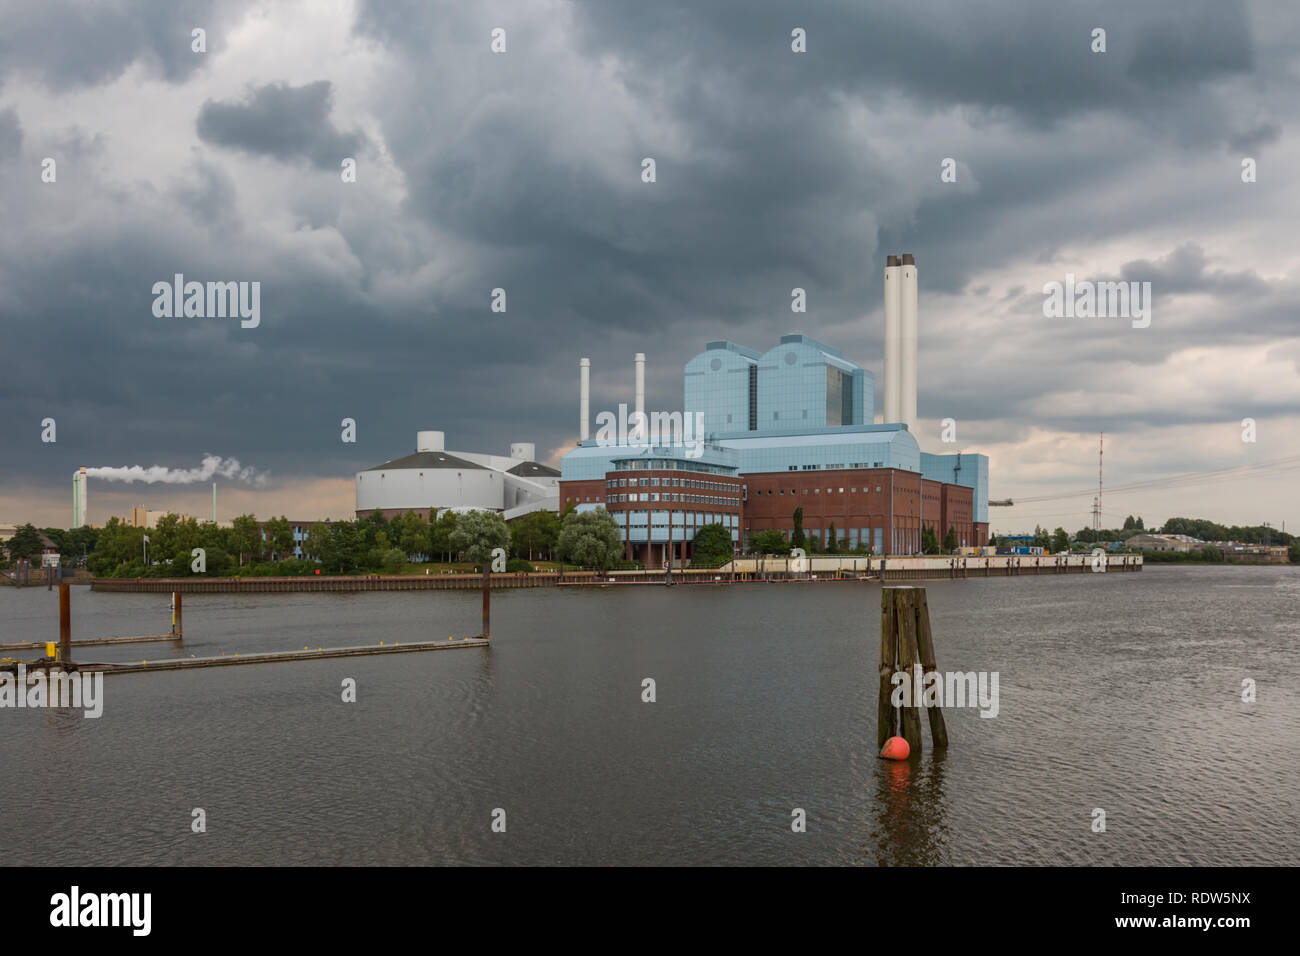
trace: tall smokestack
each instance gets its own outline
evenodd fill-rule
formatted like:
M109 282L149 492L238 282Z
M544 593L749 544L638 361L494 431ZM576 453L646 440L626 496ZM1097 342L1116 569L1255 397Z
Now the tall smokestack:
M589 399L590 377L590 359L585 357L580 359L580 394L579 398L580 410L580 421L579 425L580 441L587 441L589 437Z
M645 354L638 352L635 356L635 411L638 416L638 421L645 422Z
M900 421L899 394L900 370L901 294L901 265L897 255L888 255L884 276L884 311L885 317L883 387L883 422L893 423Z
M918 289L917 268L912 254L904 254L902 258L901 277L900 344L899 420L907 424L910 431L915 434L917 430Z
M212 521L214 525L217 523L217 484L214 480L212 487Z
M83 465L78 471L74 472L73 517L72 528L81 527L87 524L87 468Z

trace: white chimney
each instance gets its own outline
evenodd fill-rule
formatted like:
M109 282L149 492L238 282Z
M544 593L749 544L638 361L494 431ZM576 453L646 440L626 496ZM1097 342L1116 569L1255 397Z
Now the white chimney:
M428 430L417 432L417 452L439 452L444 451L445 435L443 431Z
M917 431L917 396L918 392L917 371L918 337L918 288L917 269L912 254L903 254L901 270L900 350L899 420L905 423L914 435Z
M900 375L901 293L901 265L897 255L888 255L884 275L884 315L885 319L883 375L883 422L894 423L900 421L899 394Z
M638 416L638 421L645 422L645 354L638 352L635 356L635 411Z
M590 359L585 357L580 359L580 421L579 425L580 435L580 441L587 441L589 437L589 400L590 378Z

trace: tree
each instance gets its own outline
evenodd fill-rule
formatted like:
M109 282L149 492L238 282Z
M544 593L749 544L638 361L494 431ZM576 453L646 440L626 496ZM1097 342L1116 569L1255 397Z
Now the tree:
M6 542L5 546L11 558L15 559L24 558L32 558L40 555L44 547L39 531L29 522L16 529L14 535Z
M733 555L733 545L730 533L722 524L715 523L701 527L696 534L693 543L692 566L709 567L716 567L731 559Z
M935 554L939 552L940 548L939 541L933 529L927 526L922 529L921 541L922 545L921 549L923 554Z
M600 507L589 511L569 513L562 522L557 544L557 549L562 558L577 564L603 571L608 570L622 553L623 545L618 526L606 510Z
M422 556L427 557L430 552L430 529L428 523L411 509L402 519L394 519L393 523L395 533L400 529L398 540L400 550L409 556Z
M751 534L750 545L750 552L760 554L788 554L791 547L781 532L776 530L765 530Z
M239 564L243 565L245 555L260 555L262 546L261 528L255 516L251 514L237 516L232 522L232 542L235 550L239 556Z
M833 522L828 526L826 550L828 554L836 554L838 551L838 542L835 523Z
M375 509L370 513L359 519L358 523L363 534L366 548L375 547L377 535L382 532L386 534L391 541L393 536L390 524L380 509Z
M469 511L458 516L455 530L449 535L449 542L452 549L462 554L465 560L481 563L491 561L493 550L497 548L508 549L510 544L510 532L502 516L498 513L485 511Z
M1051 549L1055 553L1067 552L1070 547L1070 539L1068 534L1061 526L1054 530Z
M1136 528L1136 522L1133 515L1130 515L1125 518L1123 525L1123 530L1130 530Z
M314 522L308 531L303 543L304 555L323 561L323 557L329 548L329 527L320 522Z
M798 507L794 510L793 517L794 527L790 542L792 548L797 548L802 549L806 548L806 541L803 526L803 512L802 507Z
M1046 549L1050 546L1050 537L1047 531L1038 525L1035 525L1033 542L1034 546Z
M551 552L555 546L560 530L560 522L556 515L548 510L541 510L528 513L511 524L511 538L514 556L531 560L534 553Z
M292 555L294 544L292 526L285 515L278 518L272 517L266 523L265 531L268 544L276 561L282 559L287 555Z
M322 562L331 568L337 568L340 574L358 570L362 565L367 551L366 530L360 522L336 522L329 526L329 535Z
M1144 530L1144 523L1142 517L1138 515L1135 525L1136 529L1140 531Z
M954 528L950 526L943 540L943 550L951 554L957 551L959 546L957 536Z
M444 556L447 560L451 559L453 549L450 542L450 537L457 524L457 517L454 512L447 510L430 525L430 546L432 554Z

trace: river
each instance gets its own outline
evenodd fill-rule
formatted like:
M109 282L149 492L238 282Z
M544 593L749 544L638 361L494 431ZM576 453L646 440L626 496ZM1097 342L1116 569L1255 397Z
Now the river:
M1150 566L1136 574L1056 575L925 582L940 669L999 673L999 713L984 719L974 707L946 711L951 747L910 762L882 762L874 744L880 585L848 583L511 590L493 595L491 648L104 677L103 717L67 710L0 709L0 862L7 864L848 864L1252 864L1300 862L1300 568ZM106 661L444 638L478 632L480 596L474 591L187 595L184 647L156 644L75 649L77 660ZM73 638L167 632L167 596L99 593L73 588ZM57 638L57 597L43 589L0 588L0 641ZM356 703L341 700L344 678L356 680ZM193 809L203 808L207 832L191 832ZM805 811L807 832L791 831L795 808ZM1256 702L1241 701L1244 679L1256 682ZM642 702L645 678L654 679L656 702ZM496 809L504 810L505 833L491 828ZM1097 809L1105 812L1105 832L1093 832Z

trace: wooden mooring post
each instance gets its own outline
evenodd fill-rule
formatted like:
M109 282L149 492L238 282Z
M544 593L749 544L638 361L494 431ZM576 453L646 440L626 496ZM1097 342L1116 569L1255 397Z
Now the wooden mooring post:
M71 622L70 599L70 585L62 582L59 587L59 606L60 622L59 626L60 638L60 649L59 654L60 660L66 666L71 660Z
M181 592L173 592L172 596L173 604L173 616L171 630L171 635L177 639L183 639L183 613L182 596Z
M905 586L882 587L878 715L878 748L882 748L891 736L901 736L907 741L912 755L920 752L922 741L919 710L922 700L911 699L912 706L896 708L892 706L895 673L905 673L911 695L915 699L915 671L921 669L923 689L926 675L938 672L925 589ZM933 745L936 749L948 747L946 726L939 706L925 706Z
M483 562L482 599L482 631L480 636L485 639L490 636L490 617L491 569L490 560Z

